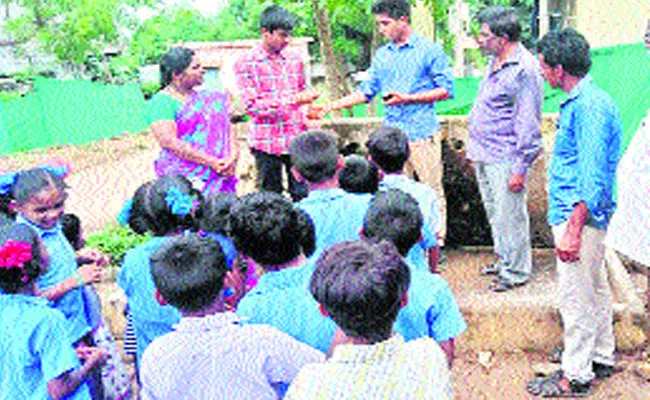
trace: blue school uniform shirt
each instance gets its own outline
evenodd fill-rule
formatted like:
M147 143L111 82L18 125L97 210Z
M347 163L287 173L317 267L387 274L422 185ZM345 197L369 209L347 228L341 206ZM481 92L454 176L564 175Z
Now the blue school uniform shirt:
M173 326L180 321L181 315L179 311L170 305L161 306L155 299L154 294L156 289L150 267L150 258L170 237L153 237L147 242L133 249L126 253L122 266L116 277L117 284L125 293L133 322L137 346L137 361L138 365L147 346L155 339L173 330Z
M74 250L63 234L60 224L51 229L43 229L30 222L20 214L16 218L16 223L26 224L37 232L48 253L50 262L47 271L38 278L36 282L41 291L45 291L76 274L77 268L76 258ZM62 312L66 318L71 337L75 343L91 331L91 325L87 315L84 300L84 287L78 287L68 292L52 303L55 308Z
M318 304L309 291L308 284L315 267L316 260L309 260L304 266L266 273L262 276L257 286L243 297L237 308L237 314L246 319L248 323L271 325L300 341L324 352L329 351L337 326L333 320L322 315L318 308ZM411 272L411 285L408 292L409 302L398 314L394 329L408 341L428 336L439 342L455 338L466 330L466 325L447 282L439 276L409 265Z
M429 271L428 256L426 251L437 246L438 242L437 237L439 230L439 206L434 192L430 187L414 180L405 175L397 174L386 174L380 184L380 190L393 189L398 189L410 195L417 201L423 216L422 239L414 246L411 249L407 255L406 260L412 265L418 268L423 266L425 271Z
M307 288L308 278L312 269L301 266L278 271L268 272L261 276L257 285L240 300L237 309L237 313L246 323L270 325L300 341L323 352L328 352L337 328L336 324L330 319L323 317L319 310L318 304Z
M610 96L601 89L597 87L590 76L585 76L571 91L568 98L561 106L553 153L550 161L548 191L549 198L548 219L550 225L555 226L567 221L570 217L576 204L584 200L589 210L588 226L605 230L615 209L614 192L614 184L622 134L622 127L619 113Z
M308 197L297 203L297 207L305 211L310 216L316 230L316 251L312 257L316 257L324 250L333 245L341 242L358 240L365 216L372 196L368 194L350 194L339 188L310 191Z
M446 89L453 98L453 78L448 59L440 45L421 35L413 33L404 44L398 45L391 41L377 50L368 73L370 78L362 84L361 90L369 101L379 93L393 92L410 94L423 92L438 88ZM398 128L406 135L409 141L414 141L428 138L439 131L440 125L436 117L435 102L427 103L410 103L390 106L386 106L385 125Z
M61 312L50 307L46 299L29 295L13 294L0 295L0 399L28 399L41 400L50 398L47 392L47 383L59 377L64 373L80 368L80 363L72 346L73 341L70 336L66 320ZM87 383L82 383L69 398L77 400L91 399Z
M395 331L399 333L408 341L428 336L439 342L454 339L466 330L466 324L456 301L446 280L439 275L428 272L424 266L415 266L408 262L411 273L411 283L409 288L407 305L400 310L395 325Z

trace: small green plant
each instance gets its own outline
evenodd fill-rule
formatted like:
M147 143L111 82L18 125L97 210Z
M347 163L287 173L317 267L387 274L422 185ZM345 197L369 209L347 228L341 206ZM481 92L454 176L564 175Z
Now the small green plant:
M131 228L121 226L115 223L108 223L101 231L92 234L87 237L86 244L89 247L95 248L100 250L111 257L111 266L119 266L124 254L129 250L139 245L144 243L150 239L150 235L138 235Z

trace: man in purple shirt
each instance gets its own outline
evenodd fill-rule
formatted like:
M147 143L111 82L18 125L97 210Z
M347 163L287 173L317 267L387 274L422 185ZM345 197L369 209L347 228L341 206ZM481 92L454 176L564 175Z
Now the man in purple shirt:
M482 27L477 43L492 56L480 86L479 93L469 116L469 136L467 156L474 164L481 195L491 227L495 253L500 257L497 262L484 268L482 273L497 275L491 287L496 292L507 291L528 281L532 268L529 220L526 201L526 180L528 171L541 149L541 107L543 98L542 79L537 60L520 42L521 28L514 9L499 6L486 9L479 16Z

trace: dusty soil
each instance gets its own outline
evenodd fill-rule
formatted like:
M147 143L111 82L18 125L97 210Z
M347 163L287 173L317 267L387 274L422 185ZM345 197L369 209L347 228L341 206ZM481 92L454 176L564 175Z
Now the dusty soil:
M0 158L0 171L13 170L35 166L51 159L60 159L72 165L73 171L68 179L71 189L68 211L77 212L82 218L86 232L95 231L114 218L124 201L140 183L152 176L152 162L157 151L157 145L149 136L140 134L106 140L82 146L67 146L18 154ZM540 369L553 370L552 366L544 365L549 355L540 353L522 351L511 353L479 353L472 349L460 347L454 368L455 390L458 399L524 399L533 398L525 392L525 384ZM599 384L595 392L594 399L650 399L650 372L641 373L638 360L648 360L648 355L638 351L632 354L620 355L620 364L625 369L606 382ZM483 265L494 260L487 248L450 252L448 268L442 272L457 297L469 292L487 292L486 280L475 273ZM97 286L103 299L104 313L117 337L121 339L124 323L122 314L123 296L113 281L107 281ZM552 270L553 256L547 251L535 251L535 279L547 279ZM242 177L241 192L252 191L250 156L242 146L244 161L237 175Z

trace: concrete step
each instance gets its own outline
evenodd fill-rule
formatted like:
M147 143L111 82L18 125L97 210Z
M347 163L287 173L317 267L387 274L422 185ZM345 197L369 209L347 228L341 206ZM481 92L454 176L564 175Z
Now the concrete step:
M534 268L532 280L526 285L504 293L493 293L488 288L493 277L481 276L480 272L483 266L496 261L496 257L490 253L488 248L457 250L449 252L447 265L442 274L449 282L467 322L468 330L458 339L458 346L464 349L495 352L538 351L548 352L562 344L562 325L555 294L556 288L555 256L551 249L534 250ZM617 339L617 349L622 352L641 348L645 342L644 321L640 316L631 314L624 304L615 304L615 331ZM633 276L636 289L639 293L645 293L645 276Z

